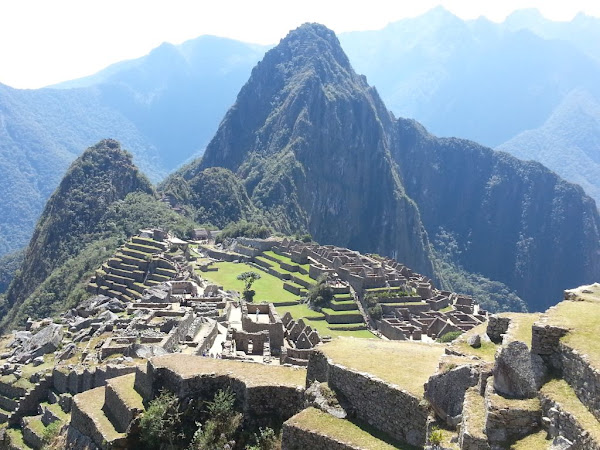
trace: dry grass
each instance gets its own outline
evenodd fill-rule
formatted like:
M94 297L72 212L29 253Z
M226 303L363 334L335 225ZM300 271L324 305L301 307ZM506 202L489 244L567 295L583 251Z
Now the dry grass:
M250 386L267 386L276 384L294 387L300 386L305 387L306 371L303 369L280 366L266 366L261 364L227 360L220 360L195 356L175 354L170 354L150 359L155 368L165 368L171 370L183 377L192 377L204 374L227 375L238 379Z
M110 442L125 436L125 434L117 432L112 424L103 412L102 408L104 404L105 396L105 387L99 387L76 395L74 399L79 409L92 418L97 428L102 434L105 439Z
M534 449L539 450L547 449L551 448L552 442L553 441L545 439L547 435L546 431L539 431L538 433L532 434L522 439L511 445L510 450L530 450Z
M121 400L131 409L144 410L143 400L139 393L134 389L135 373L131 373L123 376L113 378L108 380L108 384L113 388Z
M356 370L369 373L378 377L387 382L396 384L417 397L422 397L424 390L423 385L437 369L439 360L444 353L444 345L407 341L393 341L371 340L352 338L338 338L320 347L325 354L335 362Z
M379 439L357 425L347 420L336 418L317 409L311 407L306 409L289 419L286 423L297 427L298 428L327 436L335 440L340 441L354 448L359 448L377 450L408 449L414 448L407 445L405 446L392 445Z
M521 341L526 343L531 348L532 330L532 325L541 318L541 313L533 313L529 314L523 313L504 313L499 315L502 317L509 317L511 320L511 324L508 331L508 341Z
M514 409L530 411L537 411L541 410L541 406L539 398L523 399L509 399L497 394L493 393L489 398L490 403L494 408L499 409ZM492 382L492 378L490 378L488 382Z
M487 362L493 362L495 358L495 353L498 346L492 342L482 340L480 348L472 348L467 342L470 337L476 334L484 335L487 327L487 321L473 328L462 335L449 345L451 348L456 351L464 354L478 357Z
M468 427L469 433L473 436L486 439L483 431L485 427L485 411L486 413L484 398L480 396L476 388L469 388L465 394L465 405L468 401L469 408L462 413L468 416Z
M568 328L571 331L561 339L563 343L583 354L587 355L591 365L597 369L600 369L600 341L597 337L597 331L600 327L600 284L596 284L589 286L584 286L575 290L577 298L581 301L563 301L547 312L547 324ZM582 293L583 289L591 291L590 293Z
M569 386L567 382L562 379L557 379L547 382L541 389L541 394L555 401L560 404L562 409L576 418L582 428L586 430L596 442L600 442L600 423L581 402L576 395L573 389Z

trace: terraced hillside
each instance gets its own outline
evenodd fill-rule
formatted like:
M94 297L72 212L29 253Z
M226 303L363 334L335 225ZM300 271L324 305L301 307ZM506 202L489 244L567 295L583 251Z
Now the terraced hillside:
M133 237L111 258L98 269L88 285L88 291L94 294L102 294L119 299L126 302L141 298L143 291L148 288L169 280L176 276L177 270L174 264L162 257L162 253L167 250L165 243L149 238Z

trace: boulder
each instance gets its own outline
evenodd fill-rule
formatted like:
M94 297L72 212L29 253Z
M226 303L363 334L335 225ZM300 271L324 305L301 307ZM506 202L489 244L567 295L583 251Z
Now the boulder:
M116 314L108 310L98 315L97 318L101 320L105 323L110 322L114 322L120 317L116 315Z
M57 324L50 323L35 334L31 338L23 347L21 351L16 355L18 360L22 362L53 352L57 349L61 342L63 337L63 327Z
M72 341L71 343L69 343L57 354L56 359L58 361L62 361L66 360L70 358L75 354L77 347Z
M131 347L136 357L148 359L155 356L159 356L169 353L165 349L159 346L155 345L135 344Z
M126 303L123 302L117 299L111 299L111 300L107 302L104 306L106 309L113 313L117 313L125 311L127 306Z
M32 363L34 367L36 367L44 363L44 358L43 356L40 356L33 358Z
M449 426L453 428L457 426L462 420L462 409L466 390L478 384L480 372L480 367L476 364L471 365L469 364L456 367L449 370L443 370L431 376L425 385L425 397L430 403L437 415ZM449 365L445 367L453 367Z
M506 397L521 399L535 397L539 388L543 382L547 374L547 370L540 356L535 354L531 354L528 347L524 342L517 341L513 341L501 348L496 358L495 364L493 372L494 378L494 386L495 390Z
M476 334L468 338L467 343L473 348L480 348L481 346L481 336L478 334Z
M171 294L171 286L165 282L145 290L141 301L145 303L166 303L170 302Z

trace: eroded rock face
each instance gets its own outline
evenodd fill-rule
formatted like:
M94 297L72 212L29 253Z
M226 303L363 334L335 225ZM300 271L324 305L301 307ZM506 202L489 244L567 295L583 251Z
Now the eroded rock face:
M494 369L494 387L496 391L507 397L522 399L535 397L538 389L542 383L547 371L542 359L539 355L531 354L528 347L525 343L518 341L513 341L502 348L496 358Z
M37 333L26 343L18 354L17 359L22 362L53 352L57 349L61 342L63 337L63 329L61 325L55 324L52 323L43 328Z
M460 423L462 416L463 403L466 390L470 387L477 385L479 378L479 374L480 370L478 366L468 365L463 365L431 376L425 386L425 397L430 403L438 416L446 422L449 426L454 427Z

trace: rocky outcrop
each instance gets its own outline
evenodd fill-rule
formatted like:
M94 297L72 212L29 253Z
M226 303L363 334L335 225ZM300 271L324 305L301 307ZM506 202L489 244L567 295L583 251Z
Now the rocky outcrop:
M480 376L480 372L478 364L468 365L467 364L448 369L444 369L431 377L425 385L425 397L429 402L436 413L448 426L455 427L461 422L462 416L463 404L466 390L478 384Z
M460 254L457 258L464 269L504 283L516 292L527 304L530 310L543 310L561 298L563 289L595 281L600 270L600 217L594 201L586 195L579 186L568 183L539 163L521 161L507 154L489 149L472 142L454 138L440 139L431 135L414 120L400 119L396 123L396 143L392 151L407 193L419 206L423 223L433 242L440 231L456 240Z
M535 354L530 353L529 349L525 343L518 341L513 341L501 348L496 358L493 374L494 374L494 387L496 391L510 398L516 398L520 399L529 398L536 396L538 390L546 374L546 368L540 356Z

